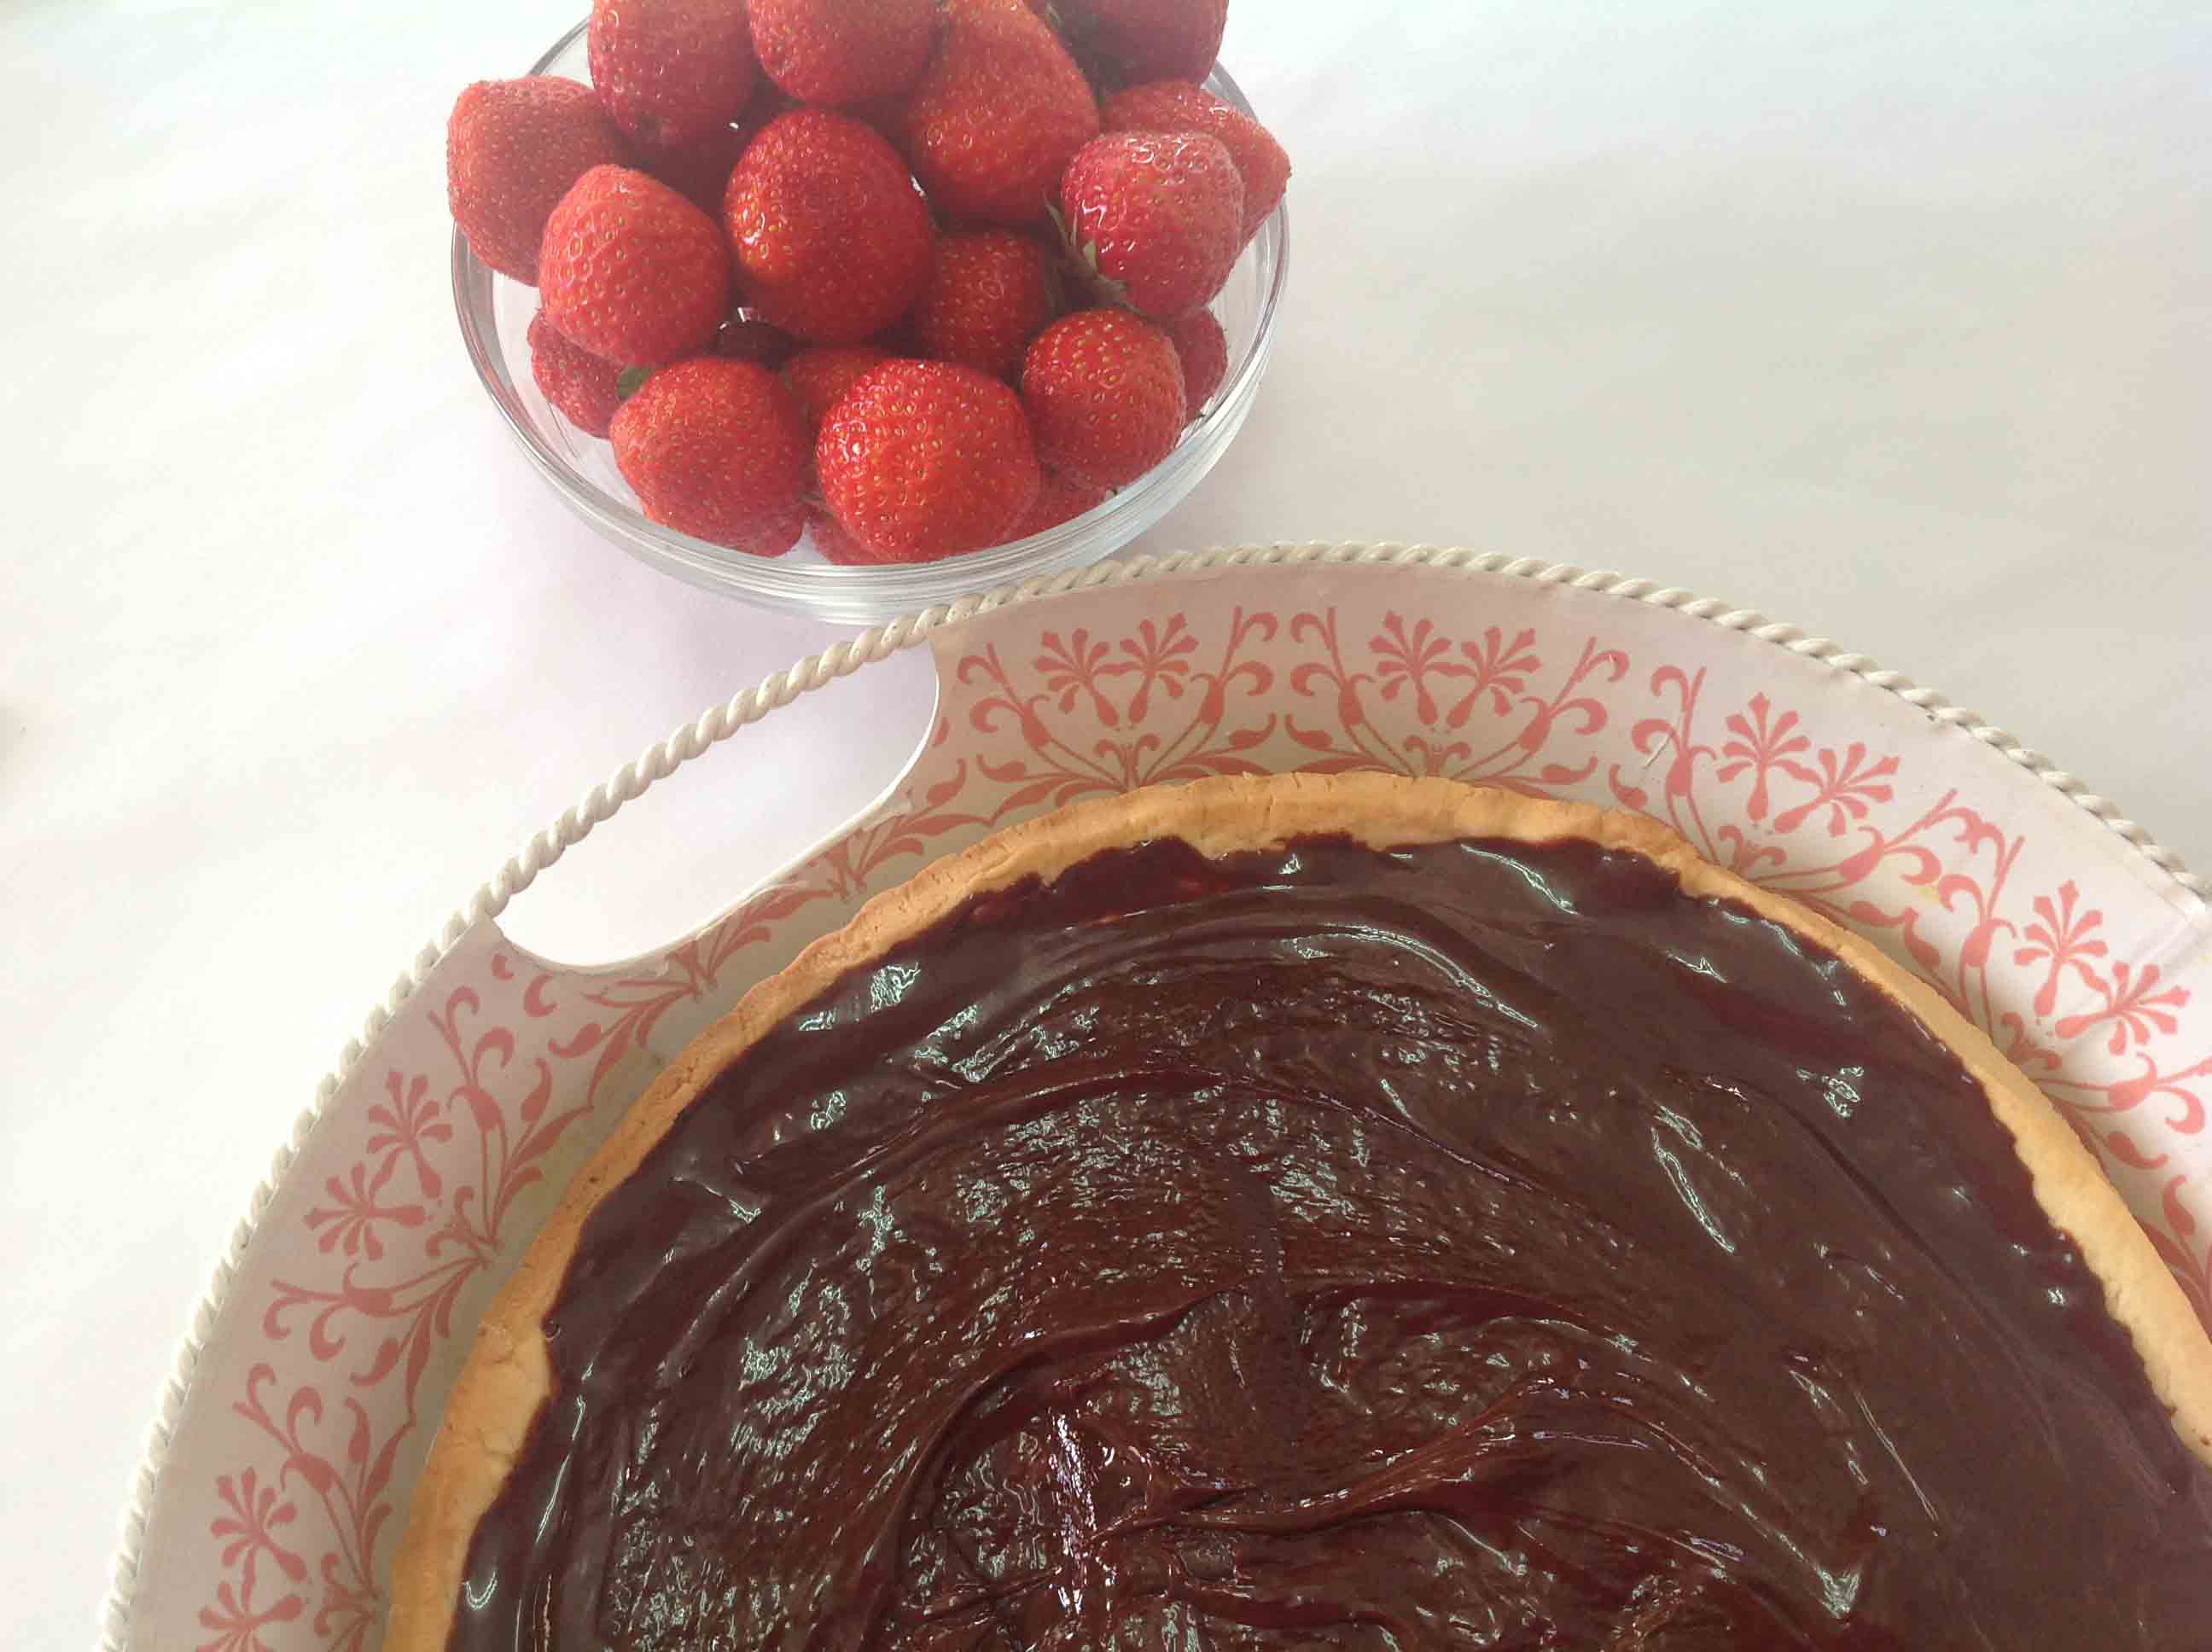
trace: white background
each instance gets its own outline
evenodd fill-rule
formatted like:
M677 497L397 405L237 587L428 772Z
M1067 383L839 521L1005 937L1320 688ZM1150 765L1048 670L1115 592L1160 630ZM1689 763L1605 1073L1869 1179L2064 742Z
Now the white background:
M684 720L838 635L696 592L623 559L563 514L514 450L464 360L447 298L441 125L464 82L523 70L580 0L358 5L14 3L0 9L0 1238L8 1310L0 1315L0 1642L27 1648L88 1643L128 1476L187 1309L273 1148L369 1006L455 905L588 785ZM2202 867L2212 866L2211 488L2212 321L2212 26L2201 3L1804 3L1237 0L1224 58L1293 155L1291 275L1273 372L1238 445L1146 547L1330 537L1464 543L1650 575L1811 625L1977 708L2084 774ZM922 726L927 674L908 659L751 731L580 851L513 914L519 936L574 963L613 957L685 928L873 793Z

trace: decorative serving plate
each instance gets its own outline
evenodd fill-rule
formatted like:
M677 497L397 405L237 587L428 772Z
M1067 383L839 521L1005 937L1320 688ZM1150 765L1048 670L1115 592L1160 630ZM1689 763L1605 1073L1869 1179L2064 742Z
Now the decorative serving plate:
M1711 859L1866 933L1931 981L2042 1084L2106 1165L2201 1315L2212 1319L2212 917L2206 889L2108 804L1995 727L1822 639L1649 582L1450 550L1302 545L1115 563L934 610L856 637L715 709L588 796L458 913L324 1084L240 1227L195 1315L136 1485L104 1625L104 1649L364 1652L379 1642L387 1570L443 1399L476 1322L565 1180L664 1062L745 991L875 894L996 828L1080 798L1213 774L1373 769L1449 776L1625 807L1666 821ZM802 693L909 647L930 650L939 682L931 737L882 801L811 854L668 946L617 968L567 969L514 945L497 922L507 901L647 785Z

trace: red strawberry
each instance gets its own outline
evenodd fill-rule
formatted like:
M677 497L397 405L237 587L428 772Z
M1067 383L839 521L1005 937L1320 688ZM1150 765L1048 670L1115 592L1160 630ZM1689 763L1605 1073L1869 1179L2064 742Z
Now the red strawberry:
M816 444L816 466L824 499L849 534L867 553L885 561L921 562L1000 544L1032 504L1041 483L1038 461L1021 402L1005 384L972 368L943 362L895 361L867 371L836 404L823 422Z
M1199 416L1222 383L1227 366L1227 343L1220 323L1209 310L1199 310L1168 324L1166 329L1183 368L1188 415L1194 419Z
M934 272L915 309L913 319L924 354L936 359L962 362L1004 377L1018 373L1027 342L1053 317L1053 301L1046 252L1035 240L1008 229L992 228L947 234L939 240Z
M911 307L930 278L934 235L927 209L899 155L882 136L851 116L803 108L777 117L754 139L732 173L725 203L725 224L735 252L738 284L746 303L769 321L811 343L857 343L890 325Z
M707 347L730 309L730 259L726 244L714 221L677 191L641 172L602 165L586 173L562 199L548 221L540 258L542 308L550 323L573 342L606 359L648 367L663 365Z
M810 430L817 429L825 416L860 377L871 369L893 358L883 350L868 344L814 347L802 350L790 359L782 371Z
M744 7L736 0L593 0L587 40L591 78L614 122L641 145L664 151L684 149L704 141L737 119L759 79Z
M714 544L765 556L781 556L796 543L804 527L808 451L805 429L789 392L772 373L755 363L700 356L656 372L618 409L611 431L617 464L653 520Z
M817 507L809 513L808 527L817 551L830 563L840 566L878 566L889 560L877 556L862 547L827 510Z
M1168 456L1186 422L1186 398L1182 369L1174 343L1158 326L1120 308L1097 308L1064 317L1046 329L1029 348L1022 374L1022 399L1033 424L1039 457L1074 481L1101 488L1118 488L1133 482Z
M1247 243L1282 199L1291 171L1290 159L1274 137L1254 118L1201 88L1183 82L1164 81L1131 88L1109 97L1102 110L1104 130L1200 132L1216 137L1229 149L1244 190L1242 241Z
M929 58L939 22L934 0L750 0L752 42L763 71L792 96L808 104L842 106L895 95L908 89L919 79Z
M1062 183L1060 205L1066 233L1079 258L1140 311L1164 319L1184 314L1206 304L1223 287L1241 252L1242 186L1231 156L1217 138L1193 133L1118 132L1094 139L1073 158Z
M1212 70L1220 49L1229 0L1060 0L1059 13L1071 39L1085 55L1097 59L1115 84L1133 84L1164 78L1202 82Z
M781 330L757 318L742 313L725 320L715 338L714 353L724 357L754 361L772 370L781 368L792 356L798 347L795 340Z
M641 168L679 191L719 221L728 179L749 140L750 134L740 127L726 126L680 149L641 150Z
M448 124L446 155L451 214L478 260L515 280L535 285L538 277L538 256L547 217L576 180L596 165L631 163L630 148L590 89L578 82L552 76L472 83L456 100Z
M1045 471L1035 504L1006 536L1009 542L1041 533L1083 514L1110 496L1108 489L1075 482L1054 471Z
M623 371L621 365L594 355L568 340L550 324L541 311L533 316L526 332L534 380L549 402L576 428L592 437L606 438L612 418L623 398L618 382Z
M1019 226L1042 220L1071 156L1099 131L1096 100L1086 81L1055 33L1019 0L945 0L944 28L931 64L898 116L898 140L936 206L952 216Z

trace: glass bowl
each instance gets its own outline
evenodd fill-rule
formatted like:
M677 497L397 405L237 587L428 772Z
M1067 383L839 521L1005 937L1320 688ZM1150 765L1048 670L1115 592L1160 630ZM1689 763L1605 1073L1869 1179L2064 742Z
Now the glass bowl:
M1249 413L1266 367L1287 270L1287 216L1279 206L1246 249L1212 308L1225 333L1230 365L1205 416L1187 427L1173 452L1151 472L1081 517L1027 539L931 562L884 567L840 567L822 559L809 538L781 558L763 558L712 544L649 521L619 474L608 443L578 432L551 409L532 380L526 331L538 302L535 288L496 274L476 259L457 230L450 252L453 295L463 337L479 378L532 465L569 507L610 542L665 573L763 606L853 624L880 621L988 588L1098 562L1154 525L1197 484L1224 452ZM579 23L540 58L530 72L587 80L584 24ZM1218 66L1206 84L1214 94L1248 114L1251 108L1231 78Z

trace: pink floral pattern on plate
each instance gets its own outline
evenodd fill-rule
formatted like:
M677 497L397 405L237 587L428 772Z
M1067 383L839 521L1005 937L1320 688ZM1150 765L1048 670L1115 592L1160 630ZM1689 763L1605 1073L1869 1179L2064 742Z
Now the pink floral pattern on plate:
M1007 609L936 637L943 695L931 740L893 800L708 926L637 966L567 970L529 958L485 923L466 935L359 1063L272 1204L202 1369L161 1491L135 1628L139 1643L237 1652L374 1645L398 1527L469 1328L569 1172L660 1064L743 992L876 892L997 826L1079 799L1208 775L1377 769L1457 778L1608 804L1665 821L1709 857L1875 938L1931 981L2038 1079L2112 1172L2191 1300L2212 1321L2211 1149L2212 1017L2203 1011L2208 927L2199 906L2040 783L1858 679L1716 628L1585 593L1430 570L1370 568L1150 582Z

